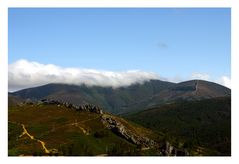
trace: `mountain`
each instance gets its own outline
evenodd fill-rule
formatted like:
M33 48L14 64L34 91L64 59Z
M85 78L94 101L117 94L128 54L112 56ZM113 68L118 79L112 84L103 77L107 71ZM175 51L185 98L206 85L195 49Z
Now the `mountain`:
M188 81L180 83L173 83L164 81L156 80L151 80L142 84L136 84L126 87L115 88L107 87L92 86L92 87L84 85L79 86L75 85L57 84L48 84L43 86L32 88L25 89L10 94L24 99L38 100L48 98L46 99L51 99L64 101L76 104L96 104L102 107L106 111L110 112L114 114L120 114L142 110L155 106L167 103L171 103L182 99L187 100L197 100L210 98L217 97L230 96L230 89L227 88L215 83L200 80L196 80Z
M189 81L183 82L177 84L174 86L164 90L164 91L159 93L158 95L154 96L154 98L159 99L166 101L170 100L170 101L178 99L194 100L198 100L202 99L211 98L217 97L230 96L231 92L230 89L227 88L218 84L211 82L204 81L200 80L193 80Z
M230 96L231 94L231 90L225 87L215 83L201 80L192 80L190 81L182 82L175 85L171 87L167 88L151 97L148 104L148 108L155 106L157 106L161 104L170 103L176 102L181 100L185 100L189 101L196 100L208 99L217 97L221 97Z
M8 96L8 103L10 106L14 106L18 104L19 104L24 101L24 99L18 96L15 96L9 93Z
M231 97L221 97L219 98L215 98L200 100L186 101L182 101L174 103L168 104L138 112L125 116L127 119L157 132L162 132L169 136L177 136L177 140L186 141L189 147L193 147L198 146L199 150L191 154L197 155L202 150L201 146L211 151L206 151L207 156L211 154L216 155L231 155Z
M125 119L112 115L103 111L98 107L91 105L78 106L73 104L52 100L45 100L36 103L30 102L30 101L16 105L10 105L8 115L8 152L9 156L93 156L111 156L134 155L155 155L159 156L168 155L189 155L189 151L184 148L179 148L170 143L169 141L165 140L163 134L156 133L151 130L125 120Z
M195 80L178 83L173 83L157 80L153 80L140 84L136 84L126 87L116 88L80 85L82 86L59 84L50 84L38 87L26 89L9 94L8 127L8 152L10 156L23 155L49 156L98 155L116 156L123 155L186 156L185 155L195 156L202 155L224 155L229 156L231 152L231 91L227 88L215 83L199 80Z

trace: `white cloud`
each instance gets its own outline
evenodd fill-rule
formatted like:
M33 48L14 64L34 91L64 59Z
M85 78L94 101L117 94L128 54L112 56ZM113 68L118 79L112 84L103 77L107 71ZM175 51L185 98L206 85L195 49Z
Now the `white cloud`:
M195 73L191 74L188 78L182 77L178 75L173 78L165 78L161 77L157 74L152 72L148 72L137 70L132 70L121 72L117 72L98 70L91 69L71 68L64 68L51 64L42 64L25 60L18 60L17 62L13 63L8 66L8 79L9 91L14 91L26 88L34 87L51 83L55 83L72 84L78 85L85 84L89 86L94 86L111 87L115 88L124 86L128 86L135 83L142 83L149 80L153 79L157 79L169 81L178 83L179 82L195 79L199 79L204 80L215 82L225 86L231 89L231 79L227 76L221 76L220 78L214 79L208 74L204 73Z
M13 63L8 66L8 71L9 91L15 91L21 89L33 87L42 85L50 83L57 83L74 84L78 85L85 84L89 86L104 86L115 87L128 86L135 83L142 83L151 79L159 79L159 76L157 74L150 72L146 72L138 70L131 70L122 72L102 71L91 69L69 68L63 68L55 65L49 64L41 64L36 62L32 62L25 60L18 60L17 62Z
M192 73L191 78L194 79L206 80L210 80L210 75L203 73Z
M203 73L193 73L190 78L193 79L198 79L202 80L211 81L217 83L226 87L231 88L231 78L227 76L224 75L219 78L215 79L210 76L209 74Z
M219 78L216 82L229 88L231 88L231 78L230 78L226 76L223 76Z

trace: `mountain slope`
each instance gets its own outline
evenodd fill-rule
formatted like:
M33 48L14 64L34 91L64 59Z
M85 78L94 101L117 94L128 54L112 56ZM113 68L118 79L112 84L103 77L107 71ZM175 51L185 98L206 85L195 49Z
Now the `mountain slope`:
M85 85L78 86L74 85L56 84L50 84L38 87L26 89L16 92L12 93L12 95L18 96L25 99L29 99L27 98L38 100L46 98L56 99L77 104L96 104L102 107L106 111L114 113L118 113L129 109L125 106L132 104L145 99L159 92L164 89L169 87L173 85L173 83L155 80L148 81L143 84L135 84L128 87L115 88L105 87L96 87L98 86L88 87Z
M8 104L12 106L14 106L18 104L19 104L24 101L24 99L18 96L11 95L9 92L8 97Z
M149 98L146 102L145 100L144 103L138 104L138 108L143 107L142 110L156 106L172 103L183 100L191 101L196 100L200 100L213 98L220 97L226 97L231 95L231 90L225 87L215 83L201 80L192 80L190 81L182 82L165 89Z
M199 80L192 80L190 81L182 82L175 85L174 86L164 90L165 91L161 92L153 98L160 99L166 101L170 100L170 101L178 99L193 100L197 100L209 98L220 97L226 96L230 96L230 89L227 88L218 84L210 82Z
M9 105L8 140L9 156L26 156L30 155L39 156L43 155L66 156L77 156L82 155L86 156L93 155L140 155L170 155L171 153L164 146L166 141L162 140L162 135L155 133L150 130L136 124L127 121L119 117L107 113L103 113L100 109L89 105L79 107L69 103L63 103L51 100L52 101L44 101L40 103L29 103L13 106L15 105ZM179 152L183 152L181 149Z
M157 107L136 113L126 116L126 118L153 130L163 132L169 136L176 136L180 139L187 142L188 146L191 147L199 146L200 147L206 147L213 152L207 154L222 155L230 155L231 153L230 147L231 147L231 97L222 97L220 98L215 98L203 100L191 101L183 101L175 103L165 105ZM198 151L194 153L197 155Z
M43 86L23 90L9 94L9 155L107 155L230 155L230 126L231 114L230 89L214 83L198 80L189 81L176 84L157 80L152 80L143 84L136 84L126 87L116 88L94 87L59 84L50 84ZM127 117L127 121L119 115ZM118 114L118 117L112 114Z
M26 99L39 100L45 98L64 101L69 102L76 104L96 104L102 107L106 111L110 112L114 114L121 114L136 111L143 110L156 105L157 106L162 104L174 102L181 99L192 100L197 100L211 98L215 97L230 96L230 89L222 86L215 83L199 80L195 80L179 83L178 84L157 80L151 80L142 84L136 84L126 87L115 88L105 87L96 87L98 86L89 87L85 85L78 86L74 85L58 84L50 84L38 87L26 89L12 93L10 94Z

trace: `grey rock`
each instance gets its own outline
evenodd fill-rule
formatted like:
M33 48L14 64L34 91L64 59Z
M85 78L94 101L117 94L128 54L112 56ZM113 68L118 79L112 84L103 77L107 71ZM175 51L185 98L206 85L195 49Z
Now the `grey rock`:
M144 148L147 147L153 148L157 147L157 143L154 141L146 137L138 135L132 132L119 121L110 116L106 115L102 115L101 120L106 127L116 134L127 140L132 143L140 146Z
M64 102L57 100L46 99L42 99L39 103L38 101L39 106L40 104L49 105L57 105L64 106L69 109L73 109L77 111L85 111L99 114L103 114L103 110L98 106L94 106L90 104L85 104L87 105L80 106L66 102ZM28 105L29 103L33 104L30 100L28 100Z

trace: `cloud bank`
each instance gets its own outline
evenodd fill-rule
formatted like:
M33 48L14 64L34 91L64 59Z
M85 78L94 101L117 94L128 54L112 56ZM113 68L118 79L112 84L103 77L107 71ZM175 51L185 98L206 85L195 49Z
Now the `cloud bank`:
M227 76L224 75L219 78L215 79L212 78L209 74L203 73L193 73L191 76L192 79L198 79L203 80L210 81L220 84L229 88L231 88L231 78Z
M8 87L10 92L19 90L27 88L39 86L51 83L58 83L79 85L84 84L88 86L94 86L111 87L115 88L119 87L128 86L137 83L141 84L152 79L164 80L178 83L178 82L190 80L194 79L198 79L210 81L223 85L231 89L231 80L228 76L223 76L217 79L212 79L209 74L203 73L194 73L187 78L183 78L179 76L172 78L165 78L161 77L157 74L152 72L148 72L137 70L132 70L120 72L116 72L99 70L90 69L74 68L64 68L51 64L41 64L37 62L28 61L23 59L17 61L13 63L8 66Z
M219 78L216 82L229 88L231 88L231 78L230 78L226 76L223 76Z
M92 69L70 68L63 68L55 65L49 64L42 64L25 60L18 60L17 62L13 63L8 66L8 71L9 91L14 91L26 88L34 87L46 84L53 83L59 83L80 85L83 84L90 86L94 86L111 87L115 88L124 86L128 86L135 83L142 83L149 80L154 79L159 79L158 75L152 72L146 72L138 70L131 70L122 72L102 71Z
M191 78L194 79L206 80L210 80L210 75L203 73L192 73Z

